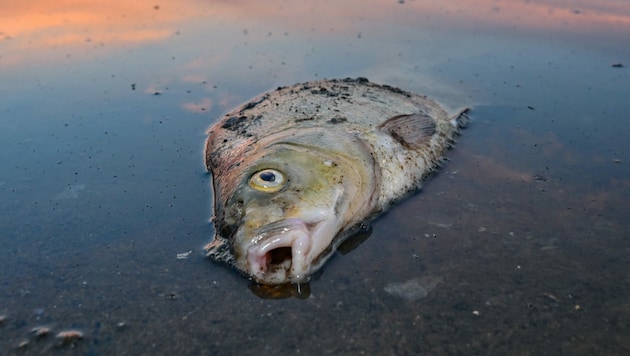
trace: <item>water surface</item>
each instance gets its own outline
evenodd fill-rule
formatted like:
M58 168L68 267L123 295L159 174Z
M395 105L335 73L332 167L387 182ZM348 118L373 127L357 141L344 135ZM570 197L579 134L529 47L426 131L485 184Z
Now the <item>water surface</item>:
M330 2L194 2L37 2L0 4L0 313L0 353L76 350L87 354L258 354L262 353L343 354L458 354L621 354L630 352L630 254L629 195L630 5L625 1L458 1L390 0ZM248 280L203 258L202 247L212 237L210 177L204 171L202 151L206 128L229 109L268 89L314 79L358 76L429 95L453 109L472 106L471 120L439 173L417 194L374 222L370 237L348 254L335 256L310 284L306 298L264 299L251 292ZM83 331L84 339L63 346L53 335L69 328ZM51 334L37 338L30 330L49 326Z

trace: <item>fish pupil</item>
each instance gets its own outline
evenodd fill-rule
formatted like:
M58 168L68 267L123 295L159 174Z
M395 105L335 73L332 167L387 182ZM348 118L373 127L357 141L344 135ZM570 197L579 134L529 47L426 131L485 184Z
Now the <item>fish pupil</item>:
M262 172L261 174L260 172L260 177L263 181L270 182L274 182L276 178L275 174L271 172Z

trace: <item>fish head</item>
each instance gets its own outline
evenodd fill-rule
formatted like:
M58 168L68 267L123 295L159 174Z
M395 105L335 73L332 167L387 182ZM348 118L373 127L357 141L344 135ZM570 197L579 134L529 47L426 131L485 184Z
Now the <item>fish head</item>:
M229 175L238 182L229 188L215 185L215 245L222 244L224 254L229 254L231 264L261 284L304 283L334 252L346 232L360 222L356 217L364 217L375 196L375 178L365 161L371 161L371 155L353 140L315 147L302 133L301 137L291 136L291 141L270 139L240 164L237 173L233 171ZM218 198L217 194L227 194L226 199ZM216 250L221 250L211 246L209 256Z

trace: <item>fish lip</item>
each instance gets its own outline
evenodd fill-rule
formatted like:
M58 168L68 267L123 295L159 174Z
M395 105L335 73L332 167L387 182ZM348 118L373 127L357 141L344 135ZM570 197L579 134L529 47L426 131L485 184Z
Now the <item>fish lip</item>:
M290 282L297 283L307 280L310 270L305 263L312 246L311 238L314 232L320 230L319 226L325 221L307 222L298 218L287 218L266 225L258 229L247 250L247 261L250 274L258 283L269 284L278 284ZM290 248L290 257L278 262L273 260L273 251L281 248Z

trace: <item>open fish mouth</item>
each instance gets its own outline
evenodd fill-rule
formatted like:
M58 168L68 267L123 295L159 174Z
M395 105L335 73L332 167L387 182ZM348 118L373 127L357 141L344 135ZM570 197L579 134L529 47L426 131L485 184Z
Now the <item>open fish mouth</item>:
M259 283L284 283L288 282L297 283L306 281L310 273L312 258L320 254L316 251L312 251L314 247L313 241L320 235L325 233L326 227L330 225L323 221L312 223L307 223L298 218L288 218L271 223L260 228L251 240L251 243L247 250L247 259L250 274Z

